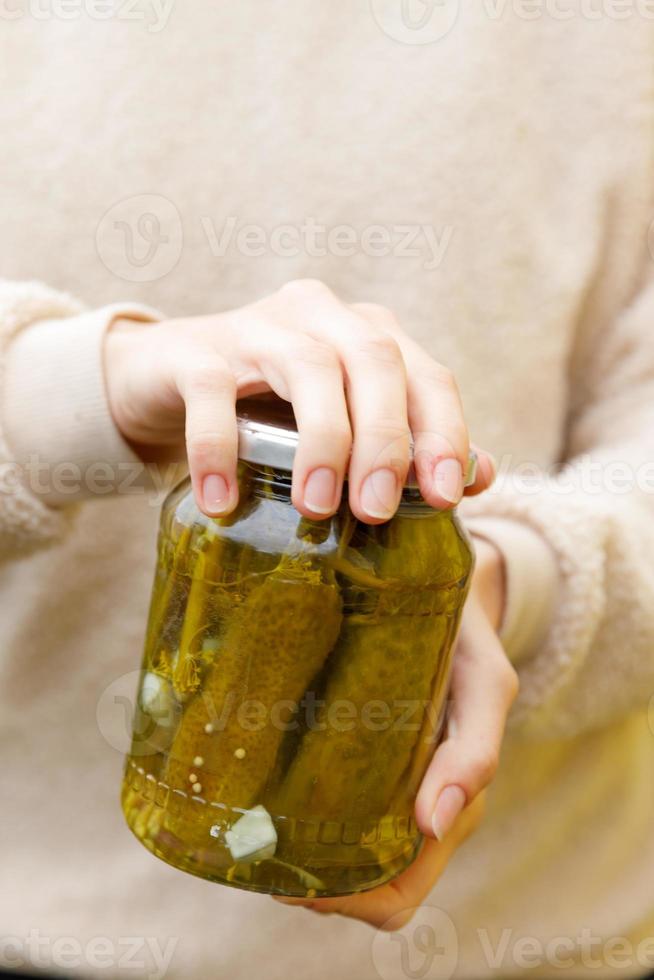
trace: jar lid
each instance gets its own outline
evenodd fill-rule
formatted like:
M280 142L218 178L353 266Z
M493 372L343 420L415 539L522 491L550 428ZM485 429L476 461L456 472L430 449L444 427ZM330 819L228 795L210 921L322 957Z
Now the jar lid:
M298 442L297 426L291 404L273 396L258 396L237 401L237 417L239 440L239 458L244 461L291 472ZM471 486L475 481L477 469L477 454L471 450L464 486ZM407 479L407 486L416 486L415 477Z

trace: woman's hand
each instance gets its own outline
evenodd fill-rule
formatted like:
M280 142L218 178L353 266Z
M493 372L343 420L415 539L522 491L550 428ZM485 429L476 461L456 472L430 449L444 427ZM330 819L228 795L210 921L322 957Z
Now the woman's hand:
M415 807L418 824L426 839L418 857L408 869L386 885L361 894L330 899L276 899L286 904L299 905L323 914L336 913L362 920L378 928L399 929L409 921L413 912L426 898L456 851L478 826L483 814L485 789L490 783L497 769L506 718L517 691L517 677L502 648L497 635L504 608L504 572L502 556L496 548L484 539L476 539L477 563L454 660L446 737L436 750L419 792Z
M240 309L214 315L167 321L157 325L118 320L106 335L105 370L110 408L119 430L145 459L157 459L186 451L197 504L209 517L229 513L237 504L236 462L237 458L236 398L271 390L293 405L300 435L293 476L292 501L302 515L320 520L334 513L339 504L344 476L348 471L350 505L357 518L370 524L388 520L397 508L409 465L410 437L414 439L416 472L422 495L432 506L445 509L458 503L463 493L469 446L458 389L452 375L410 339L387 309L371 304L344 304L322 283L309 280L289 283L272 296ZM493 463L481 453L477 483L467 492L480 493L493 479Z

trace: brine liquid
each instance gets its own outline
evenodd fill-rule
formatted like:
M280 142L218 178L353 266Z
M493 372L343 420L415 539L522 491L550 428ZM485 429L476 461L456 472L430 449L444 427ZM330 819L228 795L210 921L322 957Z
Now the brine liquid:
M262 551L246 546L238 522L206 522L162 532L131 751L127 761L121 801L129 826L146 847L164 861L205 878L258 891L297 896L321 896L357 892L377 886L401 872L416 857L421 841L413 815L415 796L435 745L444 712L452 647L468 578L458 538L442 534L443 523L407 517L373 529L349 519L348 528L307 523L288 506L279 549ZM250 501L250 515L266 524L270 501ZM442 540L438 576L428 570L436 532Z

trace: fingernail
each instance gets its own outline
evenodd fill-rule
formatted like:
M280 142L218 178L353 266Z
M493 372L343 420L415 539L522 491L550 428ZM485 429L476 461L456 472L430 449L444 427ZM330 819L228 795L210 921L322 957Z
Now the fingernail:
M317 514L328 514L332 512L336 504L335 498L337 477L335 471L327 467L319 467L311 472L305 484L304 502L306 507Z
M360 498L361 506L367 515L373 518L387 520L393 516L398 507L401 493L401 488L395 472L389 468L383 468L372 472L363 483Z
M202 484L202 494L204 506L208 512L215 513L219 513L223 511L229 499L229 489L225 479L221 476L216 474L212 474L205 477Z
M466 805L466 794L460 786L447 786L441 793L436 803L432 817L432 827L435 837L442 842L453 826L456 820Z
M434 486L436 491L442 498L451 503L458 504L461 500L464 488L463 471L460 463L457 459L449 458L441 460L436 466L434 473Z

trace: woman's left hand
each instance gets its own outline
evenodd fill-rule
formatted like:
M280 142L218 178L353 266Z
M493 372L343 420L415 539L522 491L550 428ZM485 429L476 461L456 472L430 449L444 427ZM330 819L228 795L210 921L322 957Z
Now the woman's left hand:
M277 898L285 904L299 905L322 914L336 913L364 921L378 928L398 929L406 924L437 882L455 851L478 826L483 816L484 792L496 773L507 715L518 690L517 675L508 660L497 635L504 607L504 573L502 556L495 547L484 539L476 539L477 561L454 660L446 736L435 752L418 794L415 810L418 824L426 839L419 855L409 868L389 883L364 893L341 897L309 900Z

